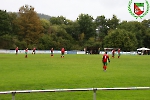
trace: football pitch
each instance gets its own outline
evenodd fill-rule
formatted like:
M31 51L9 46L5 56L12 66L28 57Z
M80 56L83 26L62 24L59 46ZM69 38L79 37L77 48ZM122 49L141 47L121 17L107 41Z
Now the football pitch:
M108 65L107 71L103 71L102 66L102 55L84 55L70 54L66 54L64 58L60 58L61 54L54 54L54 57L51 57L50 54L37 54L33 55L28 53L28 58L24 58L25 54L17 54L19 55L11 54L0 54L0 91L28 90L35 90L58 89L65 89L88 88L103 88L126 87L150 87L150 55L123 55L118 59L116 54L114 60L109 54L111 62ZM23 93L15 95L15 100L93 100L93 91L79 91L74 92L55 92L33 93ZM150 100L150 90L116 90L112 91L104 90L100 90L96 92L96 100ZM12 94L0 94L0 100L12 100Z

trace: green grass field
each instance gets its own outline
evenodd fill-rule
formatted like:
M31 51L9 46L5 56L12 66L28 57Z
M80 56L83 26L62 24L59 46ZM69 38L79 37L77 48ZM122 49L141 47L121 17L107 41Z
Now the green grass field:
M53 58L48 54L37 54L33 55L28 53L28 58L24 58L24 54L17 54L19 55L11 54L0 54L0 91L24 90L30 90L53 89L63 89L86 88L95 88L130 87L150 87L150 56L146 55L142 56L138 55L121 55L121 59L115 58L110 58L111 62L108 64L108 68L105 73L102 68L102 63L101 61L102 55L77 55L71 54L65 55L65 58L60 58L60 54L55 54ZM82 91L78 92L60 92L34 93L16 94L15 97L16 100L93 100L93 91ZM96 100L150 100L150 90L119 90L109 91L105 90L101 91L101 90L96 92ZM0 100L12 100L12 95L10 94L0 94Z

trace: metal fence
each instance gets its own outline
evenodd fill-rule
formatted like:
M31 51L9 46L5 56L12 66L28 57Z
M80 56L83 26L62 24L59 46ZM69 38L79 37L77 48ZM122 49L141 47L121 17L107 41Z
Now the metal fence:
M13 91L4 91L0 92L0 94L12 94L12 100L15 100L15 94L20 93L30 93L45 92L63 92L78 91L93 91L93 100L96 100L96 91L101 90L150 90L150 87L122 87L118 88L86 88L72 89L57 89L43 90L27 90Z

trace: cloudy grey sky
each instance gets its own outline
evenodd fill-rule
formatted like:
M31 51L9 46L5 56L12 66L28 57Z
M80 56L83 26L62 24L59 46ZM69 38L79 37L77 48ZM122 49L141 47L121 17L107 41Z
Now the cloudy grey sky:
M34 7L36 12L38 13L42 13L48 15L58 17L56 16L61 16L61 15L71 20L76 20L76 19L81 13L86 14L88 14L94 17L95 18L98 16L104 15L107 18L112 18L112 16L113 14L117 16L122 22L122 20L133 21L141 21L144 19L150 19L150 10L149 12L143 19L137 18L139 19L136 19L132 16L129 13L128 8L128 4L130 0L0 0L0 8L1 10L5 10L13 12L17 12L21 6L26 5L24 4L30 5ZM142 1L145 5L146 8L146 4L145 0L131 0L133 1L132 4L131 9L134 8L133 5L134 3L139 2L141 3ZM150 0L147 1L150 3Z

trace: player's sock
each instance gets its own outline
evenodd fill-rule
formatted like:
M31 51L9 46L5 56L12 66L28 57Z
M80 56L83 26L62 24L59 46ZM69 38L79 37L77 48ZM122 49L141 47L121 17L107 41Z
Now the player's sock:
M106 70L105 66L106 67L104 64L103 68L104 72Z
M104 66L104 70L108 69L107 68L107 66Z

